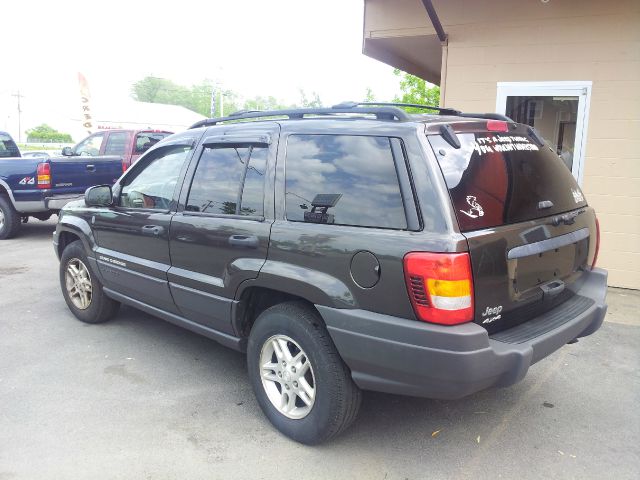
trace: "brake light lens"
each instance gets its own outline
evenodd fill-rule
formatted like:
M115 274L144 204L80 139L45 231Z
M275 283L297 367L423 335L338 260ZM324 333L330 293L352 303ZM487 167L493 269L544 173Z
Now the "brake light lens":
M37 166L37 189L51 189L51 178L50 163L39 163Z
M596 243L595 252L593 260L591 267L591 269L595 268L599 252L600 244L600 228L599 221L596 216L595 223L596 221Z
M443 253L411 252L404 257L404 267L405 279L410 299L417 317L423 321L447 325L453 325L472 321L474 316L473 281L471 268L470 257L468 253Z
M508 132L508 125L506 121L489 119L487 123L486 127L488 131L503 132Z

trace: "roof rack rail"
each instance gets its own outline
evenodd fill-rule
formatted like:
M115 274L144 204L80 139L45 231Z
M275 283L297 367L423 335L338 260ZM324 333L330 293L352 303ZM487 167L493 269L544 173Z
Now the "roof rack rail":
M238 111L224 117L212 118L202 120L193 124L189 129L215 125L222 122L273 117L286 117L290 119L300 119L306 116L325 116L339 114L351 114L374 115L377 119L384 120L394 120L402 122L412 121L413 119L403 110L394 106L375 106L362 108L337 105L330 108L308 108L260 111Z
M358 102L346 101L334 106L334 108L352 108L360 106L377 106L400 107L407 107L437 111L440 115L460 115L461 111L451 108L437 107L429 105L408 103L390 102Z

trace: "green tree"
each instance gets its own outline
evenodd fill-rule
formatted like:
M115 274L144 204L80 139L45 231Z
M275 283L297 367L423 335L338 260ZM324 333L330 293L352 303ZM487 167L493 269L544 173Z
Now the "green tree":
M211 93L215 91L216 116L220 113L220 93L213 80L205 79L200 83L189 87L177 84L169 79L147 76L133 85L131 91L132 96L135 100L146 102L179 105L206 116L211 116ZM237 96L233 91L227 89L222 91L224 112L226 114L239 110Z
M42 124L26 131L27 135L27 142L59 143L74 143L70 134L60 132L51 127L46 124Z
M272 96L265 97L261 96L257 96L251 99L247 99L244 103L243 108L247 110L272 110L287 109L292 108L295 106L281 103L279 100Z
M311 98L308 98L304 90L300 89L299 91L300 95L300 103L303 108L322 108L323 104L320 98L318 93L314 91L311 95Z
M394 102L405 103L410 103L434 106L439 106L440 98L440 88L436 85L429 87L431 84L420 78L409 74L398 69L394 69L393 73L400 78L400 88L403 95L394 97ZM426 111L413 108L407 108L407 111L424 113Z
M376 100L375 96L371 88L370 87L366 87L366 91L364 101L367 102L375 102Z

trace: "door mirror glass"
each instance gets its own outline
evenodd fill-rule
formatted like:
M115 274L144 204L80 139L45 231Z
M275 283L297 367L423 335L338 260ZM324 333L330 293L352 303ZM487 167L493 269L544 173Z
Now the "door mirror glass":
M61 152L63 156L73 156L74 154L73 149L70 147L64 147Z
M111 206L113 202L113 197L111 187L108 185L101 185L88 188L85 193L85 203L87 206L102 207Z

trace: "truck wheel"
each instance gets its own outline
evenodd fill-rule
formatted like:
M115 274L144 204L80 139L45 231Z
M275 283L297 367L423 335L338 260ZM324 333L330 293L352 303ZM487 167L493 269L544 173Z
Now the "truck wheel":
M356 417L361 401L361 392L352 379L349 370L342 360L317 313L299 302L290 302L273 306L260 314L250 333L247 351L249 377L260 407L271 422L279 431L296 441L306 444L317 444L336 436L348 427Z
M12 204L9 198L5 195L0 195L0 240L11 238L17 234L20 228L21 217Z
M68 245L62 253L59 272L60 282L64 298L71 312L82 322L94 324L105 322L114 316L118 311L120 304L103 293L102 285L88 267L88 261L81 240L76 240Z

